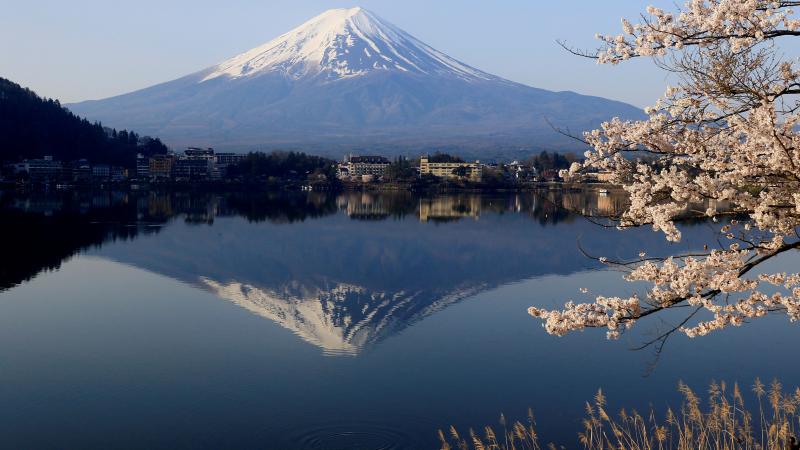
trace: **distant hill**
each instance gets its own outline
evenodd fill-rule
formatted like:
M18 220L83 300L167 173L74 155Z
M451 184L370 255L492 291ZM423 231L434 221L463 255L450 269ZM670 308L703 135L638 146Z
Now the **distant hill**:
M153 154L167 152L167 147L157 138L141 137L133 132L105 128L98 122L92 123L85 119L79 117L62 106L58 100L42 98L32 91L4 78L0 78L0 161L17 161L51 155L58 160L69 161L85 158L94 163L103 163L121 165L128 167L134 166L136 153Z
M621 102L569 92L555 92L516 83L469 66L440 52L369 11L359 8L330 10L267 43L221 63L182 78L112 98L68 105L71 110L114 126L127 126L158 135L172 145L210 146L233 149L298 148L312 153L337 156L362 149L387 155L437 149L484 159L525 149L527 154L544 150L576 150L577 142L554 131L551 125L577 133L598 127L601 122L616 117L631 119L643 117L641 109Z

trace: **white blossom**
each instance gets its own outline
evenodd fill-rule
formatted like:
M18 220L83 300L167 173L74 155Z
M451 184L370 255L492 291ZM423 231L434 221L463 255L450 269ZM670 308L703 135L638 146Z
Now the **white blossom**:
M645 261L643 251L638 262L631 263L626 280L651 283L652 287L644 294L627 298L597 297L594 303L567 303L561 312L530 308L529 313L544 320L547 332L557 335L590 327L605 327L611 339L645 316L679 305L689 305L704 311L705 316L679 329L692 338L729 326L737 326L773 311L784 311L792 321L800 319L800 274L751 274L761 261L800 246L797 230L800 225L800 103L795 97L800 91L800 71L793 60L784 60L778 40L800 29L800 22L791 8L793 2L758 0L690 0L675 13L650 6L641 24L622 20L623 33L615 36L598 35L605 48L597 55L599 63L616 64L633 57L654 57L682 77L679 85L669 87L655 105L646 109L647 119L632 122L614 118L583 136L591 148L582 164L575 163L563 176L578 177L586 170L611 171L611 181L622 186L631 200L618 225L620 229L648 225L671 241L680 241L682 237L678 224L681 219L705 217L723 223L718 240L709 243L701 253ZM727 247L709 251L725 239ZM744 219L725 220L733 215Z

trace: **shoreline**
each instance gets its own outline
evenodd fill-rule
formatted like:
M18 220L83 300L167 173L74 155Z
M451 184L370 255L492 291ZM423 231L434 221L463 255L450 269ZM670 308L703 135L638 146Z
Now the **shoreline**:
M288 191L293 192L404 192L427 193L501 193L555 191L594 192L620 193L625 191L619 186L606 183L535 182L506 185L491 185L480 183L455 183L449 182L427 183L372 183L350 182L307 184L292 182L277 183L217 182L144 183L130 182L74 184L42 183L31 183L22 185L11 182L0 182L0 191L63 192L93 190L125 191L233 191L268 192Z
M444 182L426 185L417 183L350 183L342 183L342 190L349 191L399 191L422 192L519 192L551 190L568 191L597 191L606 190L610 192L624 192L620 186L606 183L581 183L559 182L533 182L510 185L491 185L480 183L471 183L467 184Z

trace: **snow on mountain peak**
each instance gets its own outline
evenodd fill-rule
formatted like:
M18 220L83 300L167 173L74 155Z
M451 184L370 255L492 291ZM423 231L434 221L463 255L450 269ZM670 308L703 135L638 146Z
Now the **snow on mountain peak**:
M465 80L494 80L498 78L466 65L436 50L371 12L360 7L328 10L290 31L262 45L212 67L202 82L221 77L238 78L254 76L267 73L282 73L294 79L317 76L332 79L355 77L378 71L397 71L436 75L454 76Z

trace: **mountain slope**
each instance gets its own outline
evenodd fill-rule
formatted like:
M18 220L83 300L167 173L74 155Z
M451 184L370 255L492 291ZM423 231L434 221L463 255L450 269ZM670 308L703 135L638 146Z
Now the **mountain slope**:
M434 49L363 8L331 10L265 44L219 64L183 78L113 98L70 105L71 110L116 126L130 126L159 135L172 144L208 144L231 147L299 145L332 149L356 145L405 147L467 145L476 148L500 146L551 148L573 147L575 143L553 131L548 122L575 132L591 128L614 116L636 117L642 113L628 104L566 92L552 92L515 83L471 67Z

